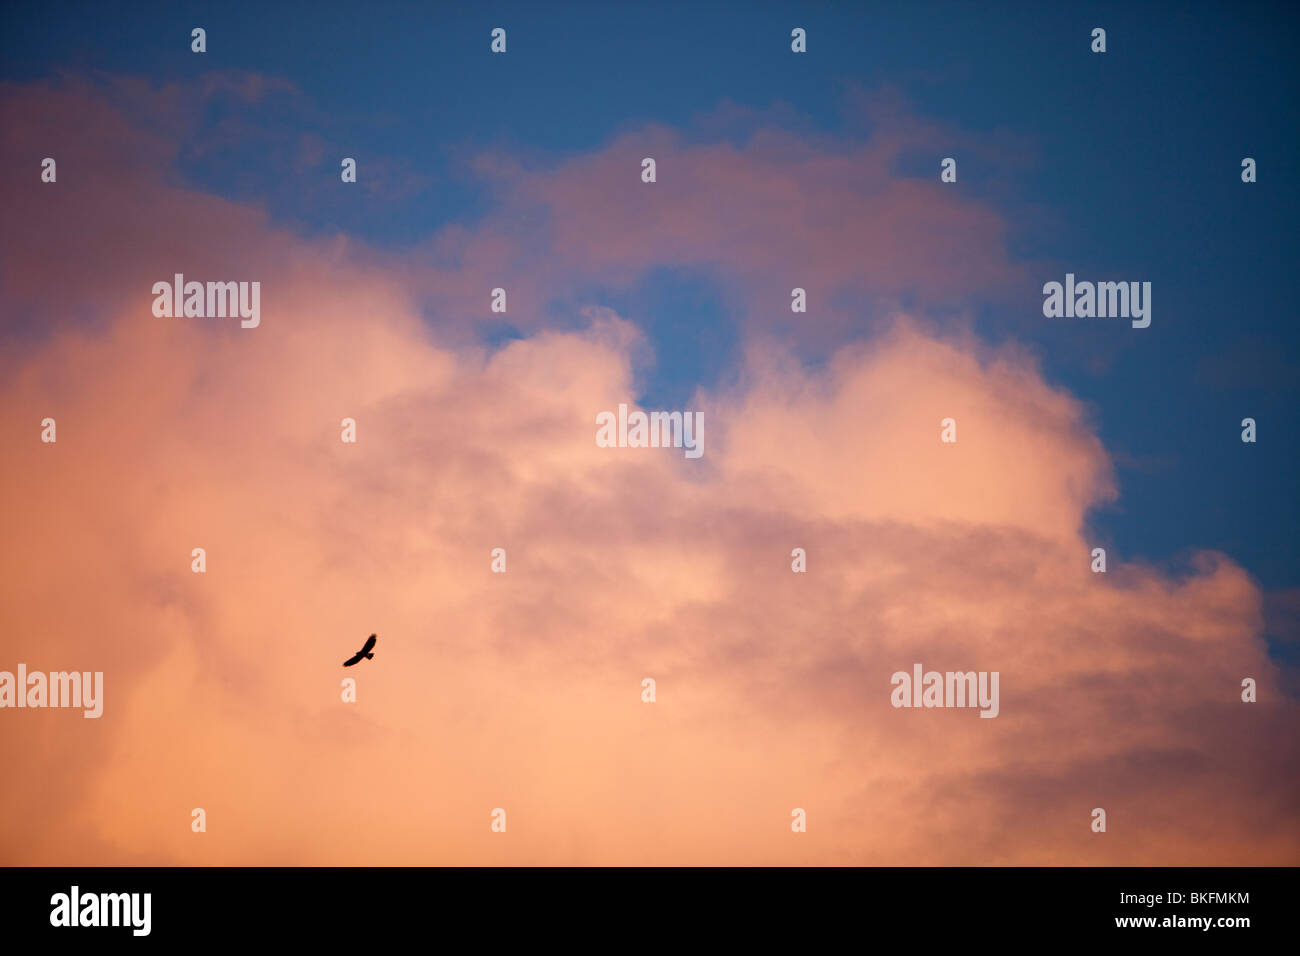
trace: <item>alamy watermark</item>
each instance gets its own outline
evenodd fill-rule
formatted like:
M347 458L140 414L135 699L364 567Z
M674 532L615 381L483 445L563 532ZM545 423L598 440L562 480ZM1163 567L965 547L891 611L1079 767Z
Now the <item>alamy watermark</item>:
M1066 273L1065 283L1050 281L1043 285L1043 313L1045 317L1117 318L1131 318L1133 328L1147 328L1151 321L1151 282L1075 282L1074 273Z
M19 662L16 676L12 672L0 671L0 707L33 708L59 707L83 709L85 718L99 718L103 711L103 672L38 672L28 673L25 664Z
M891 693L892 707L980 707L980 718L996 718L999 713L999 672L924 672L921 663L915 663L911 674L903 671L895 672L890 679L894 689Z
M176 273L171 284L164 280L154 283L151 293L156 296L152 308L155 317L241 318L241 328L256 328L260 323L260 281L212 282L185 281L182 273Z
M596 415L597 431L594 439L598 447L664 447L685 448L684 457L694 459L703 455L703 412L646 412L638 410L629 413L627 404L621 403L618 407L618 413L603 411Z

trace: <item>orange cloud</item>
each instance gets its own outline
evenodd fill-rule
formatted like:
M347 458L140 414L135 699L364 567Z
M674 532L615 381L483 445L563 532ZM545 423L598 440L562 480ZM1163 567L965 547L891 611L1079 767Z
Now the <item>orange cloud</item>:
M0 550L1 668L103 670L104 717L54 710L0 710L8 783L0 792L0 860L23 864L194 863L217 864L1296 863L1294 702L1281 688L1261 636L1260 591L1228 556L1202 553L1183 577L1111 556L1107 575L1089 572L1088 509L1117 495L1109 459L1079 402L1044 382L1032 358L899 316L883 334L839 350L823 372L801 366L785 347L755 335L735 383L691 400L706 415L705 457L693 462L675 450L596 447L595 414L635 399L636 324L601 308L493 351L431 329L409 291L409 266L278 232L253 210L179 188L158 187L143 172L120 197L96 196L90 218L121 216L125 239L84 274L110 290L98 325L67 323L10 355L0 387L5 535ZM202 272L263 282L262 325L151 316L151 281ZM998 670L1001 715L890 707L890 675L919 662L934 670ZM56 307L33 259L31 285L11 294L50 314ZM167 202L172 223L151 241L127 209L158 213ZM338 665L372 631L381 636L375 658L346 673ZM599 252L573 231L560 238L557 256L585 260ZM1259 681L1259 703L1239 702L1244 676ZM958 444L939 442L941 418L957 420ZM57 444L38 441L43 416L58 421ZM345 674L359 681L355 705L339 700ZM1090 811L1107 809L1108 833L1090 833ZM507 574L488 570L494 547L508 550ZM808 833L790 833L791 809L807 810ZM506 808L507 834L489 831L492 808ZM791 573L792 548L807 549L808 573ZM191 808L207 810L208 832L190 832ZM193 547L207 549L207 574L190 572ZM357 444L339 440L343 417L357 420ZM642 678L657 680L657 703L641 703ZM67 220L50 221L43 242L68 235Z

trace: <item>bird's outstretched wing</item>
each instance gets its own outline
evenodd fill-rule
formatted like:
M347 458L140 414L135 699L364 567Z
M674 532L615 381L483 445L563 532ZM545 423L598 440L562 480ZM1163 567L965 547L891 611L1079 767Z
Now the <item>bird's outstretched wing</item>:
M359 656L369 653L374 647L377 641L376 634L370 635L361 651Z
M347 667L357 664L364 656L364 652L360 652L344 662L343 666Z

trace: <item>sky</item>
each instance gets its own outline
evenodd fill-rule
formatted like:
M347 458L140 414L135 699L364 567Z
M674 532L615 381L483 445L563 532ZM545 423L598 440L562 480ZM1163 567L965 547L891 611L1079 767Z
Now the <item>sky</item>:
M1297 16L1284 4L290 4L12 4L0 14L0 342L3 441L0 668L104 670L106 715L0 710L0 745L21 783L0 795L0 861L23 863L1116 863L1295 863L1300 565L1295 463L1300 348L1289 285L1297 250ZM1000 715L891 708L889 675L914 664L1002 674ZM705 455L595 445L595 415L620 404L705 413ZM261 324L154 316L152 284L175 275L262 283ZM1151 282L1152 322L1044 317L1043 283L1076 278ZM357 703L340 701L338 663L378 631L378 657L359 666ZM348 825L361 812L380 817L360 844ZM790 833L791 808L807 809L808 833ZM1108 808L1108 833L1088 828L1094 807ZM807 289L808 312L790 312L791 288ZM1258 680L1259 701L1240 701L1242 677ZM357 159L357 183L340 181L341 158ZM957 159L957 182L940 182L941 158ZM357 443L338 440L343 417L357 420ZM507 834L488 829L495 807L508 810ZM506 314L489 311L494 287L508 290ZM507 30L507 53L489 51L493 27ZM40 441L43 417L58 420L57 443ZM191 573L191 548L205 547L209 569ZM807 30L807 53L790 51L792 28ZM1106 574L1089 570L1094 547L1107 549ZM792 548L807 550L808 572L791 572Z

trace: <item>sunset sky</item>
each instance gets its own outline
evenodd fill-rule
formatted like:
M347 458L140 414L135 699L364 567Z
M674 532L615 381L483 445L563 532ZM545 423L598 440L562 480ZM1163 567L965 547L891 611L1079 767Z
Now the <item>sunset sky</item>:
M1297 16L1285 6L953 4L268 4L8 5L0 15L0 669L103 671L104 711L0 709L0 864L1295 864L1300 862L1300 556L1297 263ZM928 669L1001 673L1000 713L891 707L890 675L920 662ZM704 413L704 454L595 445L595 416L620 405ZM261 322L154 316L152 286L179 272L193 280L261 282ZM1044 318L1042 286L1069 273L1083 280L1151 281L1153 319ZM372 631L376 658L339 668ZM958 182L940 183L941 158L957 158ZM791 28L807 29L808 53L791 53ZM791 313L791 288L807 289L808 313ZM508 290L507 314L489 311L494 287ZM507 30L507 53L489 52L492 28ZM339 181L342 158L357 159L357 183ZM190 52L191 28L207 30L207 53ZM1095 26L1107 29L1107 53L1088 50ZM1258 182L1241 182L1242 157L1258 161ZM341 419L356 419L357 443L340 442ZM641 158L656 158L657 182L641 182ZM791 809L807 810L807 833L791 832ZM807 550L807 573L792 573L791 549ZM1258 681L1258 702L1241 702L1244 677Z

